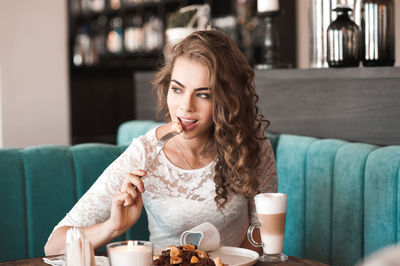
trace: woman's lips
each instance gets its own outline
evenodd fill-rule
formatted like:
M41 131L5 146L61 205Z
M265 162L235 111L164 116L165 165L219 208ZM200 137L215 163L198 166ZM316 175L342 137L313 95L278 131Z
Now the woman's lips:
M179 121L180 121L184 131L189 131L195 128L198 124L198 120L189 118L186 118L178 117Z

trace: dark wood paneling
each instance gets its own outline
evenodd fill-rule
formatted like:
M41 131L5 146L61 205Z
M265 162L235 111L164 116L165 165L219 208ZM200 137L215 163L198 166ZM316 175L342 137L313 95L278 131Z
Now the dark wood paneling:
M111 71L99 73L96 71L89 71L84 75L80 76L72 76L71 81L71 117L72 139L72 144L88 142L92 142L115 143L118 126L123 122L130 120L135 119L135 106L133 72Z
M256 88L260 98L259 105L262 112L271 123L269 130L272 132L297 134L325 138L337 138L352 141L356 141L382 145L400 144L400 68L387 67L379 68L314 69L304 70L273 70L256 72Z

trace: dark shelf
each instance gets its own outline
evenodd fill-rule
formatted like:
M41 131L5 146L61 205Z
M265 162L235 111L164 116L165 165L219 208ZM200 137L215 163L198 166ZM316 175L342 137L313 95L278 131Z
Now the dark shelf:
M312 136L320 138L333 138L379 145L400 145L400 106L398 102L400 98L400 91L398 87L400 80L400 67L353 67L355 68L303 69L280 69L264 71L256 71L255 81L257 92L260 98L258 104L261 111L271 123L269 130L272 132Z
M83 12L76 14L71 14L71 19L78 20L88 20L95 19L102 15L107 16L112 16L122 14L137 13L135 12L146 10L157 10L159 7L160 3L156 2L144 2L142 3L138 3L133 5L129 5L127 6L123 5L118 9L105 8L103 11L99 12L95 12L91 11L87 12ZM175 2L180 2L178 1L172 1Z
M98 63L93 65L71 66L71 70L74 75L81 71L85 72L92 71L96 71L119 70L124 71L147 70L154 70L160 62L161 58L161 52L156 52L149 54L144 53L132 54L110 55L102 57Z

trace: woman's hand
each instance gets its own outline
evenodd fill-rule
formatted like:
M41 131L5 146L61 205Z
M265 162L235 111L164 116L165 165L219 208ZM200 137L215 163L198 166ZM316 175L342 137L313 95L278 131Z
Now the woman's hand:
M140 217L143 205L142 197L141 193L145 192L144 191L144 185L141 179L147 173L142 170L134 170L126 177L121 187L118 192L114 196L112 202L111 212L111 216L107 222L114 233L115 237L120 235L129 229L133 225L135 224Z

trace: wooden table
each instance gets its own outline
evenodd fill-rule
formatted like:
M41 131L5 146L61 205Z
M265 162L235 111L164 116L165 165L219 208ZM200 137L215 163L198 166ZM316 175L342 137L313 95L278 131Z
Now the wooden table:
M298 266L302 265L307 266L326 266L328 265L314 260L301 258L289 256L289 258L287 261L278 263L272 263L260 262L260 261L255 264L255 266Z
M298 265L311 266L327 266L327 264L307 259L297 258L299 257L293 257L289 256L289 260L285 262L279 263L272 263L258 262L254 265L257 266L294 266ZM0 262L0 266L7 266L5 265L12 266L10 265L21 266L50 266L44 262L42 257L39 258L34 258L18 260L6 262Z

